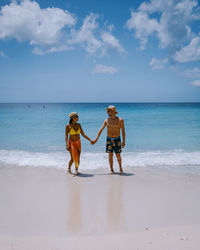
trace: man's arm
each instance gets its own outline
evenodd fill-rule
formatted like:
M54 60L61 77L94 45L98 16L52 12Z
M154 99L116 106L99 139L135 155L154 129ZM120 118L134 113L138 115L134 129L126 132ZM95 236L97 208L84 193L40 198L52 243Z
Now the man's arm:
M121 119L121 123L122 137L123 141L122 142L122 148L126 147L125 146L125 132L124 121L125 120Z
M98 132L96 139L93 141L92 140L92 144L96 143L102 132L107 125L107 119L106 119Z

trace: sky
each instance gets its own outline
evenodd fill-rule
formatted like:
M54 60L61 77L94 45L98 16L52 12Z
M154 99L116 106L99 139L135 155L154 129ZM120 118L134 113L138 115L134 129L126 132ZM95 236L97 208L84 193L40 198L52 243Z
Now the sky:
M132 0L98 0L24 0L12 1L0 0L0 102L110 102L200 102L200 2L196 0L150 0L146 1Z

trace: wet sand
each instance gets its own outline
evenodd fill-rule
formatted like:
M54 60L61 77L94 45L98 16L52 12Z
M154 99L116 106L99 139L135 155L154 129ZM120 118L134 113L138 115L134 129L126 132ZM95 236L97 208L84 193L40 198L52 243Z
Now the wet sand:
M110 175L108 170L84 171L79 176L67 175L65 170L10 166L0 166L0 246L5 250L10 249L30 250L35 249L39 250L78 249L162 249L175 249L200 250L199 234L200 230L200 201L199 197L200 189L200 176L177 174L173 172L157 171L149 169L127 168L122 176L118 174Z

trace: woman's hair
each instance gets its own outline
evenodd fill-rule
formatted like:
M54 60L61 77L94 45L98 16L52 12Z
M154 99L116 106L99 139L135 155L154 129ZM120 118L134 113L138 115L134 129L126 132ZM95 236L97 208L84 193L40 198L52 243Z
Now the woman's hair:
M75 116L71 118L70 118L69 123L71 126L71 122L72 123L74 118L79 116L76 116L78 115Z

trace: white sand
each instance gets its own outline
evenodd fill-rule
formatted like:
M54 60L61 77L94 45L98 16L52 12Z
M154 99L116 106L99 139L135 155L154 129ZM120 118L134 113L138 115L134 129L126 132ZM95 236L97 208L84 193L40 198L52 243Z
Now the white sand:
M124 170L129 174L121 175L108 175L109 171L103 170L86 172L78 178L65 174L64 170L41 168L0 166L0 250L30 250L93 249L124 249L183 250L200 250L200 176L186 175L178 175L174 173L133 168Z

